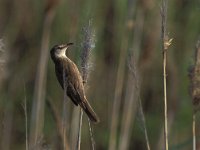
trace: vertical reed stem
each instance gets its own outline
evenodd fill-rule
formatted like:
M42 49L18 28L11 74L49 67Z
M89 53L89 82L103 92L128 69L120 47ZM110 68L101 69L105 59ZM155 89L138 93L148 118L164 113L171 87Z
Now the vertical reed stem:
M46 77L47 69L49 46L50 34L51 30L51 26L54 16L54 8L53 10L47 13L44 19L43 28L42 39L41 43L41 47L40 52L41 50L38 66L37 71L35 84L34 91L34 95L32 111L31 123L30 136L30 145L31 149L35 147L36 148L38 144L37 145L39 138L43 137L44 118L45 97L46 93Z
M65 70L63 68L63 74L64 88L64 92L63 107L63 111L62 126L63 141L63 148L64 150L68 150L69 148L66 141L67 141L67 118L68 120L67 116L68 112L67 111L67 103L66 105L67 101L67 94L66 96L67 86L68 86L66 80Z
M162 24L161 28L162 32L161 33L162 39L162 43L163 59L163 80L164 96L164 134L165 146L165 150L168 150L168 122L167 118L168 120L167 111L167 88L166 79L167 75L166 70L167 54L167 50L169 45L172 44L169 42L171 42L168 38L166 34L166 30L167 14L167 6L168 0L162 0L161 14Z
M193 131L193 150L196 150L196 115L197 114L193 113L193 129L192 127Z
M82 122L83 111L80 107L80 116L78 117L80 117L79 121L79 125L78 138L77 146L77 150L80 150L81 140L81 136Z
M166 54L167 56L166 51L165 49L163 52L163 75L164 91L164 128L166 129L164 129L165 145L165 150L168 150L168 127L167 122L168 124L167 119L168 119L167 114L167 91L166 78L167 74L166 76Z
M25 83L24 86L24 95L25 93L24 102L24 106L25 120L25 133L26 135L25 134L26 142L26 150L28 150L28 125L27 112L27 103L26 92Z

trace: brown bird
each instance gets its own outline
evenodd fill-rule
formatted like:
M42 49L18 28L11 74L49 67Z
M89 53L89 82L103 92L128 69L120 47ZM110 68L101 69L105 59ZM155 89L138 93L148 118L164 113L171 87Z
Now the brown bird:
M99 119L95 112L93 110L86 98L84 90L83 82L82 77L77 67L73 61L69 59L66 55L66 51L70 45L74 44L73 43L69 43L67 44L63 44L54 46L51 50L50 53L51 53L51 57L55 65L55 70L57 78L61 86L65 91L66 89L66 93L76 106L80 105L81 107L85 112L91 121L96 123L99 122Z

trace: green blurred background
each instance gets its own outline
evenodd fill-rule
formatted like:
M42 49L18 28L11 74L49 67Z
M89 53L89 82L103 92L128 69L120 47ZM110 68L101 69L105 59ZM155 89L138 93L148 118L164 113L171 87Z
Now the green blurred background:
M85 30L87 27L91 28L95 46L92 50L91 55L91 62L90 75L86 86L87 96L91 104L100 118L101 122L97 125L92 124L94 140L95 139L96 150L109 149L111 123L113 118L112 113L114 102L117 99L121 100L118 112L115 116L118 120L116 126L117 131L116 138L116 149L124 139L121 134L124 124L123 118L126 117L126 109L133 109L129 122L127 145L126 149L135 150L141 150L146 149L144 131L140 118L136 112L138 107L137 102L133 102L131 107L126 106L130 99L137 99L136 95L132 97L130 95L134 90L134 82L130 81L130 73L128 68L129 56L133 54L139 75L140 95L146 119L146 125L150 142L151 149L163 149L163 127L164 123L163 98L163 84L161 38L161 22L160 11L161 1L155 0L103 0L99 1L93 0L23 0L19 1L7 0L0 0L0 39L1 37L0 61L0 149L5 150L18 150L25 149L26 139L25 114L24 108L26 99L27 105L27 114L28 138L33 130L32 125L34 121L34 102L37 98L37 94L38 90L44 92L42 98L45 102L41 109L44 110L44 120L39 120L43 127L39 138L37 142L41 147L37 149L62 149L62 140L60 140L57 124L51 109L47 103L49 99L52 101L60 117L62 118L63 106L66 102L67 112L67 140L71 149L75 149L77 134L79 109L74 106L69 99L63 103L63 92L57 81L54 71L54 65L50 57L49 52L52 47L57 44L69 42L73 42L74 44L69 52L69 57L80 67L80 55L85 37ZM169 37L173 38L172 45L169 47L167 61L167 78L168 106L169 146L170 150L192 150L192 107L191 98L189 94L189 86L188 69L193 63L195 46L200 34L200 0L174 0L169 2L168 7L167 29ZM84 113L83 119L81 149L91 149L91 139L89 131L87 118ZM38 75L40 71L44 71L42 82L38 81ZM199 136L198 122L199 118L197 115L197 136ZM45 54L48 58L43 58L42 54L46 50ZM197 146L200 141L197 139ZM44 68L40 67L44 63Z

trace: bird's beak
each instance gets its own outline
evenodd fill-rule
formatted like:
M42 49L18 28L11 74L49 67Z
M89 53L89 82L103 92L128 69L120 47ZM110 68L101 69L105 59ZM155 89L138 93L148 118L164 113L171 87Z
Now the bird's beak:
M67 46L69 46L73 45L73 43L67 43Z
M60 53L62 53L60 54L65 56L67 52L68 47L74 44L72 43L66 43L68 44L63 44L62 48Z
M68 44L64 44L62 49L66 51L67 50L69 46L73 45L73 43L66 43Z

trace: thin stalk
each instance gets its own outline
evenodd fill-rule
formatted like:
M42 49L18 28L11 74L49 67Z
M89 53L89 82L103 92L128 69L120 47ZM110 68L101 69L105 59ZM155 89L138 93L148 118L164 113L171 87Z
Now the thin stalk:
M128 76L126 92L124 104L123 108L123 112L121 124L120 136L118 149L121 150L127 150L129 148L131 132L132 126L135 119L135 117L137 110L138 99L136 95L137 95L136 89L134 85L136 84L135 80L134 80L132 75L130 73Z
M168 47L171 43L170 44L171 40L169 40L166 34L166 30L167 14L167 6L168 0L162 0L161 14L162 24L161 28L162 32L161 33L162 39L162 43L163 59L163 80L164 96L164 136L165 146L165 150L168 150L168 120L167 120L168 118L167 113L168 115L167 110L167 85L166 80L167 76L166 69L167 55L167 51Z
M145 118L143 109L141 99L139 95L139 111L141 118L144 130L144 132L146 143L147 150L150 150L150 145L147 131L146 124L146 119Z
M79 128L79 124L76 122L79 122L80 118L79 117L79 108L74 108L72 114L71 122L70 127L70 137L71 149L74 150L77 148L77 137Z
M63 102L63 111L62 126L62 130L63 138L63 149L66 150L67 150L67 147L66 142L64 142L65 141L67 141L67 129L66 125L67 119L66 115L67 113L67 108L65 100Z
M131 110L132 109L136 109L133 107L137 107L138 106L138 118L141 123L142 131L144 131L145 138L147 150L150 150L150 147L148 135L146 126L146 122L143 110L140 94L139 77L139 76L135 61L136 58L133 55L129 61L129 70L132 76L133 83L130 82L130 81L127 83L131 83L132 89L133 87L133 92L131 93L135 93L135 96L131 98L134 99L135 103L133 104L132 105L129 101L130 104L127 104L132 106L128 106L132 108L126 108L126 109L130 109L131 112ZM124 118L128 118L128 115L129 113L124 112L125 116ZM121 150L126 149L127 149L127 145L126 147L121 147ZM132 112L130 113L132 114L136 114ZM139 100L139 106L138 104L137 106L138 102ZM128 127L125 127L126 131L127 130L126 128ZM121 125L123 126L127 125L125 124L126 125ZM132 99L128 100L131 101L131 100ZM125 133L128 134L128 133L129 132ZM126 119L129 120L131 119ZM125 105L127 105L126 103ZM123 122L125 122L124 120ZM122 141L121 139L120 141Z
M193 133L193 150L196 150L196 114L194 112L193 117L193 129L192 127Z
M25 121L25 131L26 145L26 150L28 150L28 123L27 110L27 104L26 91L25 84L24 87L24 91L25 95L24 100L24 107Z
M80 116L79 121L79 126L78 137L77 146L77 150L80 150L81 140L81 136L82 122L83 111L80 107L80 113L79 118Z
M166 56L167 58L166 50L164 50L163 55L163 80L164 86L163 84L164 88L164 126L165 130L164 128L165 143L165 149L168 150L168 129L167 122L168 124L167 119L168 119L167 112L167 91L166 78L167 74L166 76Z
M63 107L63 111L62 126L63 141L63 148L64 150L68 150L69 149L66 141L67 141L67 119L68 119L67 115L69 111L67 113L67 94L66 96L67 86L68 86L66 81L66 77L64 69L63 70L63 74L64 88L64 92Z

